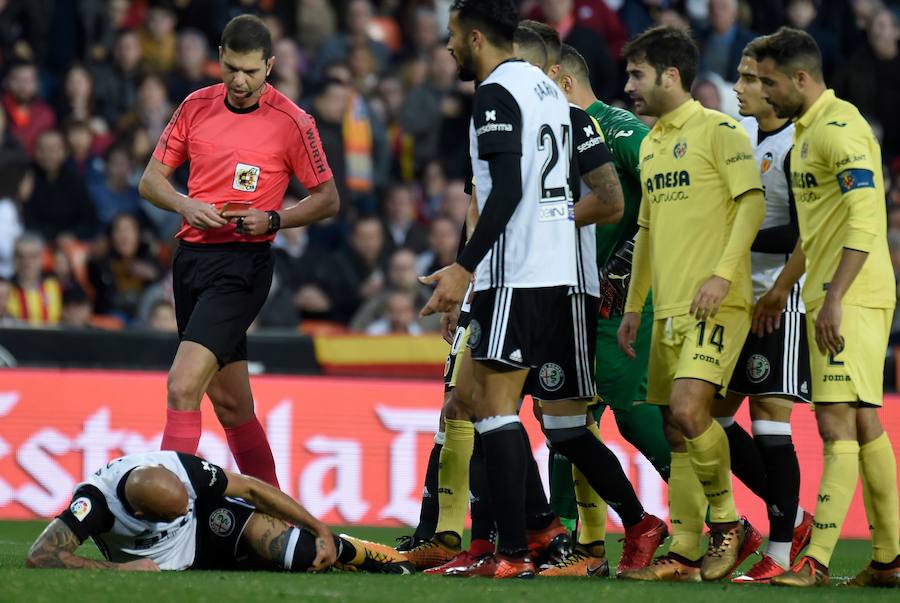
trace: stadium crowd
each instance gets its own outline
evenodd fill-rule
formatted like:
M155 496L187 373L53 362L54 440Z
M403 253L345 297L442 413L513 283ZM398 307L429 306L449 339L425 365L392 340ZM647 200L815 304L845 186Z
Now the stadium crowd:
M416 315L431 293L415 279L455 260L469 199L464 190L473 86L456 78L456 64L445 48L448 0L0 0L0 74L3 84L0 123L0 305L0 326L18 325L176 330L169 265L181 216L158 209L139 197L137 183L159 135L185 95L218 81L217 38L228 18L247 12L259 14L273 32L275 64L270 83L314 116L340 193L342 210L336 218L302 229L286 229L277 233L275 282L254 328L335 329L375 334L435 332L437 324ZM742 49L751 38L786 24L808 31L822 48L826 81L864 113L881 139L886 165L889 242L896 273L900 273L900 79L900 3L875 0L754 0L521 0L521 15L551 23L586 59L598 98L624 107L622 45L631 36L658 22L691 27L701 46L701 72L693 95L705 105L736 116L737 106L731 88ZM295 181L283 202L290 206L307 194ZM186 191L187 167L177 171L176 181ZM894 317L894 338L900 338L900 317Z

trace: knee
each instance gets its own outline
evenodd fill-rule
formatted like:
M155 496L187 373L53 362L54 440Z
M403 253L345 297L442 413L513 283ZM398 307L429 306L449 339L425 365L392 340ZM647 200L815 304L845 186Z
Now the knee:
M709 425L704 425L704 418L708 424L708 419L697 405L686 401L681 401L677 402L673 400L671 408L672 418L674 423L678 428L680 432L688 437L697 437Z
M202 393L196 383L192 380L181 375L169 373L167 381L167 399L169 407L176 410L199 410Z
M214 410L219 421L223 427L236 427L248 421L254 415L254 407L252 399L247 400L229 393L218 390L214 392L211 389L208 393L212 402Z
M860 444L865 444L881 436L884 430L877 414L874 409L859 409L857 413L856 425L858 438Z
M842 440L857 440L855 423L852 419L848 420L844 416L836 415L821 410L817 412L817 423L819 434L824 442L832 442Z

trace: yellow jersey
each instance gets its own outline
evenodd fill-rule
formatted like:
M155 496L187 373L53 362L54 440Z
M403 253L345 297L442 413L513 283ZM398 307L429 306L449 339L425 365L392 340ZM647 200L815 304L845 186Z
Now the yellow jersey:
M728 240L738 207L734 200L744 193L756 189L762 190L762 184L750 141L744 129L732 117L703 107L693 99L660 118L644 139L640 147L642 194L638 225L648 230L655 319L686 314L700 286L715 273L732 282L722 306L752 307L749 248L732 273L722 274L717 270Z
M843 298L845 303L874 308L894 307L896 299L896 286L887 243L886 211L880 148L870 127L854 105L839 98L829 89L821 95L795 124L794 145L790 155L791 184L796 203L802 247L806 258L806 280L802 293L807 308L816 308L823 302L830 281L837 269L844 248L867 252L868 258Z

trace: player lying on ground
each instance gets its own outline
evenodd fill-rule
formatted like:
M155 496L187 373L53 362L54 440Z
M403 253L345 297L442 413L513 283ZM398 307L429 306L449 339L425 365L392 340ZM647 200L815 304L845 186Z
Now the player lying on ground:
M330 568L403 574L413 572L407 560L387 546L356 539L345 535L337 536L289 496L262 481L226 471L198 457L169 451L131 454L111 461L76 487L70 506L49 524L29 550L26 561L28 568L111 569L130 571L184 570L188 569L320 571ZM107 560L95 560L75 555L75 551L90 536Z

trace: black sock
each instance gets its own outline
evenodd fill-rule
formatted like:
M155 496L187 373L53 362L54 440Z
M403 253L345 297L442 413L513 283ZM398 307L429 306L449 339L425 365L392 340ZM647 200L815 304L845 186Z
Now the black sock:
M758 497L764 501L767 501L766 468L759 450L753 439L738 423L734 422L724 429L728 439L730 452L732 473Z
M790 435L759 435L754 437L766 469L768 492L766 499L770 529L770 539L779 542L791 542L799 499L800 481L800 469L794 446Z
M426 471L422 501L421 502L419 522L414 533L414 539L427 540L432 539L437 524L439 511L437 491L438 487L438 475L440 456L442 445L435 443L430 454Z
M490 500L488 477L481 435L475 432L473 452L470 463L470 487L471 497L470 501L471 529L471 540L494 540L496 535L494 518Z
M644 514L644 510L634 491L617 458L610 450L587 429L581 428L582 433L571 439L553 442L554 448L568 458L585 476L589 483L594 489L620 517L625 527L629 527L641 521Z
M530 440L523 425L521 431L523 443L527 455L525 460L526 464L525 500L526 518L526 525L528 530L541 530L547 527L556 516L551 509L547 499L537 464L531 451Z
M498 534L498 552L511 557L521 557L527 554L525 515L526 452L517 422L481 434L489 483L491 505L497 526Z

